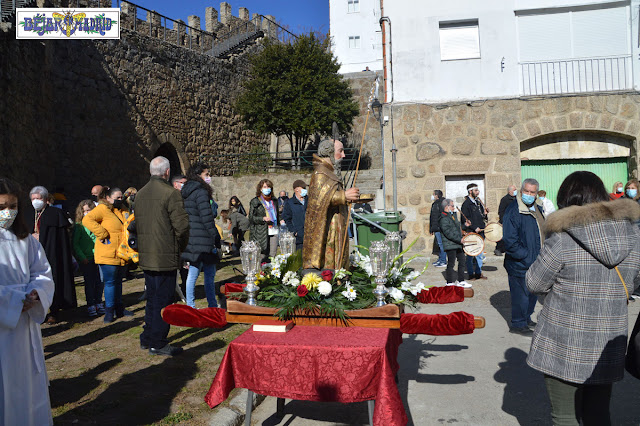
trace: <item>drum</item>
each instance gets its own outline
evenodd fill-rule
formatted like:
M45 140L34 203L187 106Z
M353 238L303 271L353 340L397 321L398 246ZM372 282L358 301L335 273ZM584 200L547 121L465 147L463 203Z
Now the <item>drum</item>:
M462 238L463 250L467 255L475 257L479 255L484 252L484 240L479 234L475 233L468 233Z
M490 223L485 227L484 232L486 239L492 242L498 242L502 239L503 235L503 229L501 224L493 222L495 223Z

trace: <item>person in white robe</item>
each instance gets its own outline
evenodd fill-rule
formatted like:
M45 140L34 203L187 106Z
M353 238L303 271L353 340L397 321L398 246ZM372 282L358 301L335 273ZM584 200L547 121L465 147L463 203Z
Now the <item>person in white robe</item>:
M33 236L29 235L23 220L17 219L19 207L17 185L8 179L0 178L0 405L0 426L27 425L53 425L48 388L48 380L45 363L40 325L44 320L53 298L54 286L50 267L41 245ZM24 225L24 231L16 232L14 221Z

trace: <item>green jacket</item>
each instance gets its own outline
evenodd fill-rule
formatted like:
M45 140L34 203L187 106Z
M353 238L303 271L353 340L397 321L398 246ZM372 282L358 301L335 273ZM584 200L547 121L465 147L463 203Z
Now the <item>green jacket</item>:
M94 259L94 252L96 236L79 222L74 225L72 242L73 250L75 257L77 261L92 260Z
M149 182L136 194L135 205L135 218L139 258L139 265L143 270L156 271L168 271L177 270L181 265L180 255L186 247L189 239L189 221L180 192L172 187L167 181L157 176L151 176Z
M248 218L249 220L250 240L256 241L260 246L263 253L268 253L268 225L263 218L267 215L266 210L258 197L254 197L250 203L250 209ZM275 208L278 223L272 224L277 228L279 227L280 215L278 207L278 202L277 198L272 198Z
M461 225L455 213L449 213L443 212L440 217L439 223L443 244L444 251L459 249L463 248L462 244L460 243L463 236L461 229Z

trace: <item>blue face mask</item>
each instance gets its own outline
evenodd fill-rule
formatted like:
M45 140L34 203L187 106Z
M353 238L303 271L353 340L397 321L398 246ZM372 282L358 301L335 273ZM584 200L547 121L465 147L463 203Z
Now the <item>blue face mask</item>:
M532 205L535 201L535 196L527 194L522 194L522 201L527 205Z
M307 194L308 190L304 188L302 188L300 192L301 197L305 197Z
M271 194L271 188L263 188L261 191L263 195L267 196Z
M635 198L637 195L637 189L627 189L626 192L627 196L631 198Z
M518 192L519 191L515 190L514 189L513 196L516 196Z

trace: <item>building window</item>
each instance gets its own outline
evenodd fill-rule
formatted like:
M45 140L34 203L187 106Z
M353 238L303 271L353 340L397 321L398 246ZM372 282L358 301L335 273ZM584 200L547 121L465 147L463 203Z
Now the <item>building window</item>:
M359 4L359 0L348 0L348 13L353 13L358 12L360 11Z
M360 36L349 36L349 48L354 49L359 49L360 47Z
M469 21L446 22L440 22L439 27L439 31L441 60L445 61L448 60L474 59L480 58L479 29L478 20L467 20Z

